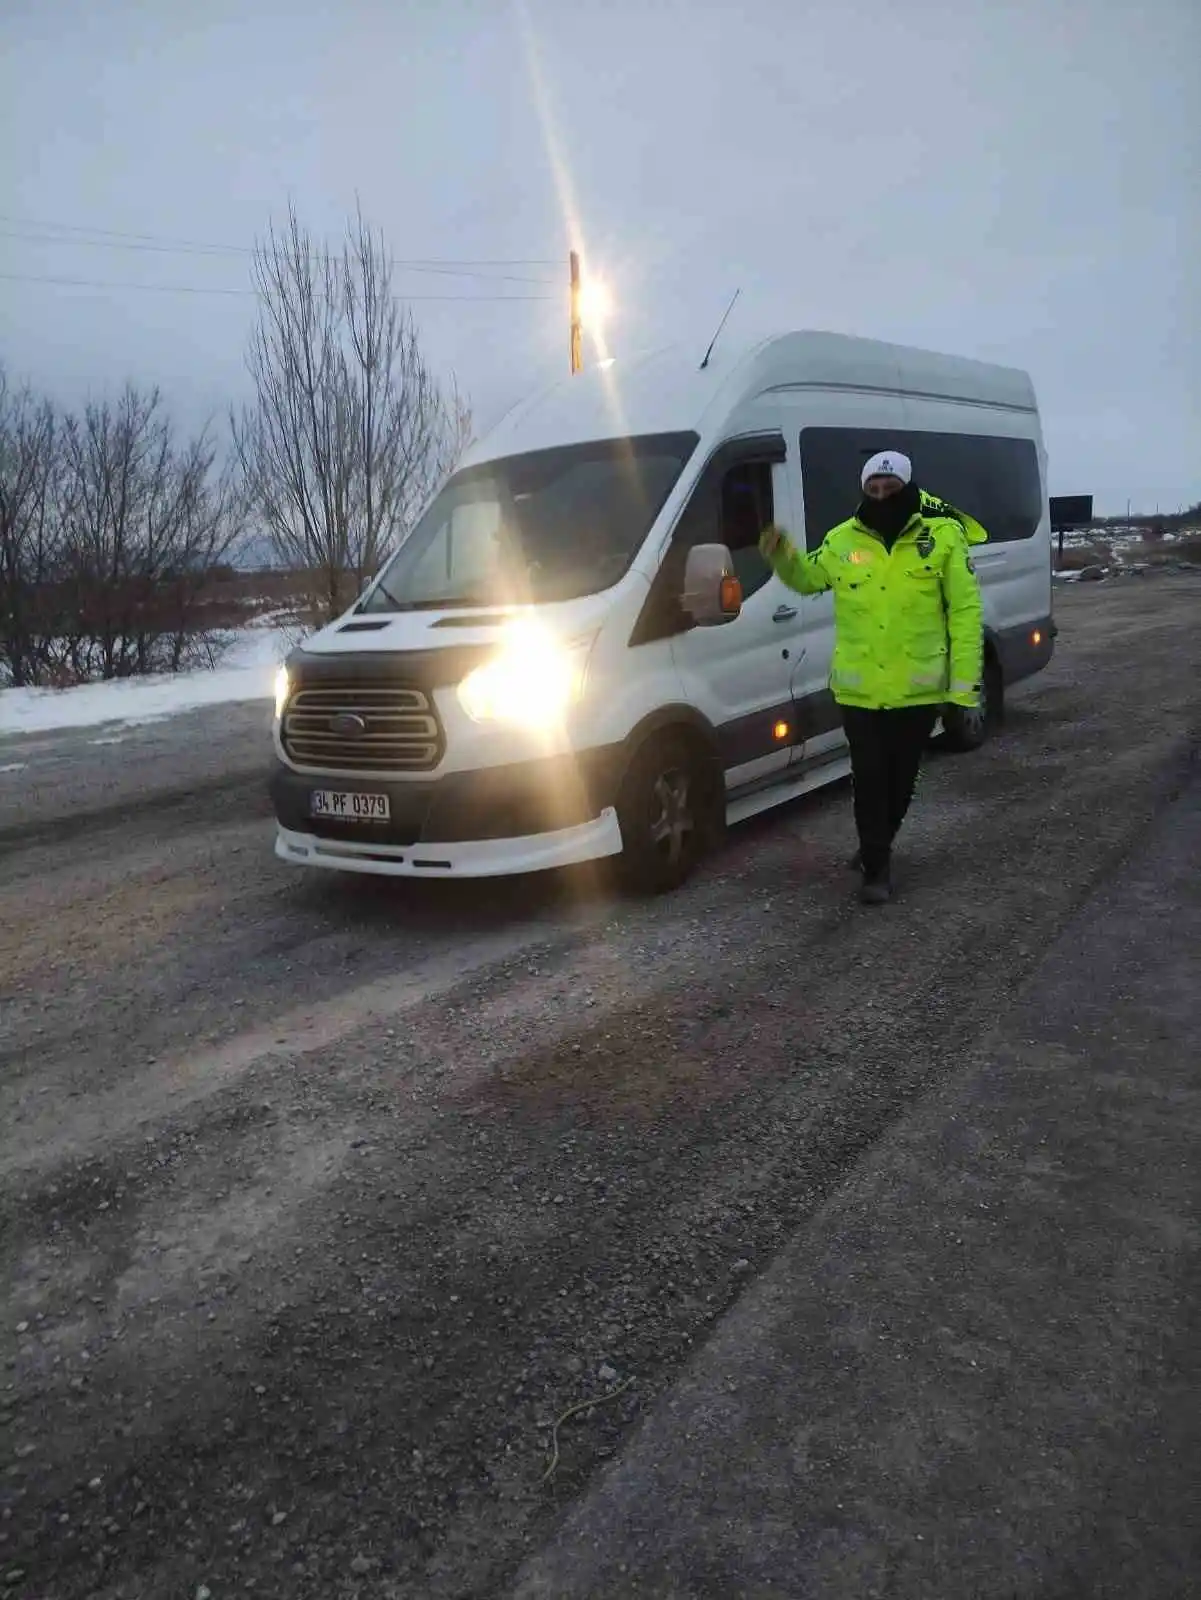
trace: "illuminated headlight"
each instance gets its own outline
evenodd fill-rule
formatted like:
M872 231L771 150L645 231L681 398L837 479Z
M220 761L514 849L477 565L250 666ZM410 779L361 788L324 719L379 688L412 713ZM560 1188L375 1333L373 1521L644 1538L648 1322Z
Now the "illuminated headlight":
M475 722L496 721L535 730L547 729L562 721L568 710L582 696L589 643L564 645L538 625L520 623L512 628L496 656L471 671L458 687L459 700L466 714Z
M287 703L291 688L288 670L286 665L280 665L275 678L274 694L275 714L277 720L281 718Z

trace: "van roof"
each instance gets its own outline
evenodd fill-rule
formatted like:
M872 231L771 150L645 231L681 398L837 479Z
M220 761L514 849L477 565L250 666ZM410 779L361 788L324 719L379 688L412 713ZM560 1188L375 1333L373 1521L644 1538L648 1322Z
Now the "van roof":
M829 332L799 331L780 334L750 345L718 342L707 368L701 371L698 351L677 346L633 357L614 358L557 382L514 406L496 427L465 455L463 466L558 445L655 433L694 431L703 435L742 403L766 392L800 388L851 389L922 395L1032 412L1037 408L1030 376L1017 369Z

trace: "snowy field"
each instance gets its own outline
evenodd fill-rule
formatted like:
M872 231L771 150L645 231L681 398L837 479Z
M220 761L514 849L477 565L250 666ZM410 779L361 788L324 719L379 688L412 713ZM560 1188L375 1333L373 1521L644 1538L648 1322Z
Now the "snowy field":
M224 703L272 698L276 670L289 651L292 634L269 617L234 633L219 667L56 689L40 688L0 689L0 737L117 723L129 726L156 721L179 712Z
M1152 544L1147 543L1147 530L1140 527L1119 527L1084 529L1064 533L1064 551L1091 548L1107 548L1118 562L1151 550L1159 551L1169 556L1173 545L1197 538L1197 529L1166 532L1161 539ZM1058 535L1052 534L1052 547L1057 547Z
M1140 576L1151 565L1181 563L1191 569L1196 563L1199 532L1196 528L1167 532L1158 540L1147 540L1147 529L1115 526L1068 532L1063 539L1064 570L1057 567L1058 535L1052 534L1054 580L1058 583L1074 583L1082 578Z

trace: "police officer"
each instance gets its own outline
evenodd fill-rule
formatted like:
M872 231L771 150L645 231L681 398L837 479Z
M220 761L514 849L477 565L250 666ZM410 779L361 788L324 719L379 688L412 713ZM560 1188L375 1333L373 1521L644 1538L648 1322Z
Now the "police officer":
M800 552L783 529L772 525L763 534L759 548L783 583L803 595L833 590L836 639L829 685L841 710L850 749L859 850L852 864L862 873L861 900L878 905L891 899L891 849L911 802L922 757L942 705L976 706L982 691L983 643L981 598L962 517L914 484L910 460L900 452L884 451L869 459L860 475L863 498L854 516L830 531L816 552Z

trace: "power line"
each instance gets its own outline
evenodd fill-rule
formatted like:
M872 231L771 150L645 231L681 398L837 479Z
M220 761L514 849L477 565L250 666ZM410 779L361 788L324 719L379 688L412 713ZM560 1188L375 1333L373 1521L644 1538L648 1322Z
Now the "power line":
M32 230L52 235L46 242L98 243L102 240L118 242L125 241L172 252L254 255L254 247L204 241L172 239L168 236L124 232L73 224L37 220L0 214L0 221L6 228ZM559 266L559 257L541 258L395 258L395 265L414 268L441 268L470 267L493 268L516 266ZM96 236L75 240L55 238L58 233Z
M0 280L59 286L70 286L106 289L262 298L258 290L178 284L160 284L0 272ZM486 294L460 295L403 294L393 296L397 301L406 302L508 303L551 302L559 297L552 295L510 294L490 295Z
M243 247L191 244L164 244L103 238L70 238L49 233L0 227L0 237L25 242L104 248L134 252L207 257L236 256L241 259L255 256L255 250ZM482 270L482 266L453 266L448 263L429 261L406 261L390 256L388 265L401 272L481 279L486 282L512 282L547 285L551 280L545 278ZM340 261L341 257L330 252L312 252L310 258L321 262Z
M109 239L153 243L180 249L242 254L253 254L253 247L208 241L184 240L161 235L136 233L0 214L0 222L12 227L86 235L94 235ZM436 265L516 266L559 265L558 258L412 258L415 264Z

